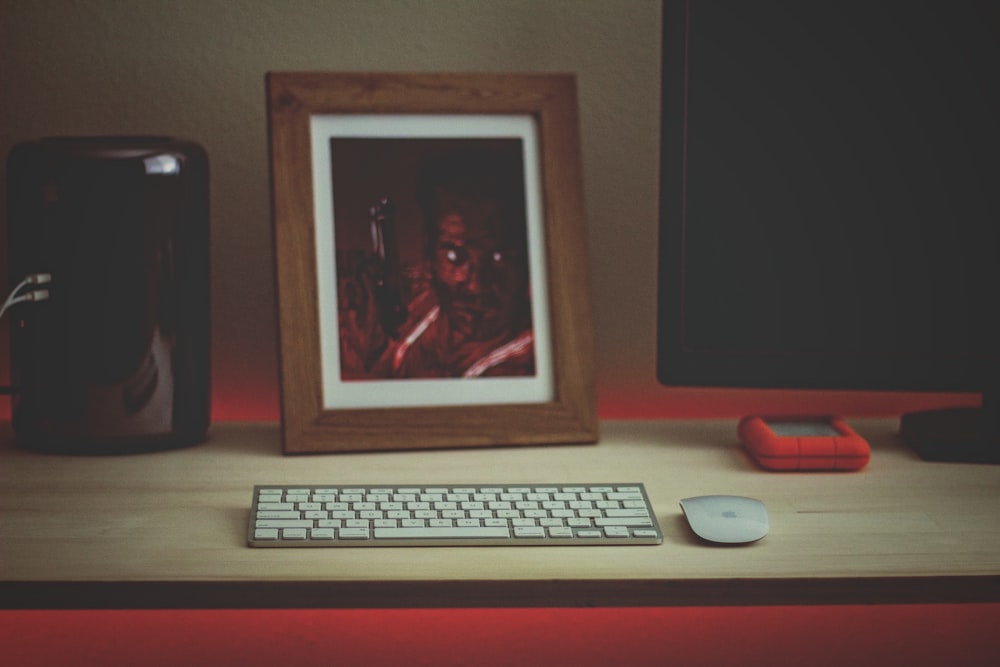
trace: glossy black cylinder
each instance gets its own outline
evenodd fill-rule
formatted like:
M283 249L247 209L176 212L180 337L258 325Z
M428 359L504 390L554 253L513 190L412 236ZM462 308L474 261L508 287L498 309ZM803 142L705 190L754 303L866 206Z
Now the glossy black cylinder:
M51 274L48 299L19 305L11 311L12 422L19 442L24 448L85 454L135 452L190 445L205 439L210 419L209 193L207 156L199 144L164 137L111 136L50 138L16 144L8 156L9 279L12 287L30 274Z

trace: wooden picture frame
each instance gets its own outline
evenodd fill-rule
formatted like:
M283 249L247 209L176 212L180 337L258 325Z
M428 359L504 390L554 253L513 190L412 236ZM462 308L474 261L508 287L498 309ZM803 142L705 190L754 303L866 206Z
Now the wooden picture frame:
M305 453L596 442L598 434L575 80L571 74L425 74L274 72L267 74L271 180L280 341L283 451ZM480 162L490 169L500 163L499 150L515 155L517 198L495 196L496 206L522 212L524 222L501 227L503 236L521 234L526 240L521 266L528 282L521 302L509 297L528 322L528 366L488 372L477 378L378 375L406 365L403 341L411 341L419 328L406 336L409 319L397 329L385 316L390 307L370 308L373 285L384 288L386 275L400 276L398 264L385 260L377 205L370 210L371 220L361 220L347 204L390 177L400 184L422 179L430 170L419 160L460 146L488 157ZM424 255L411 283L425 288L403 306L403 317L419 318L422 301L432 302L445 284L455 253L441 250L443 227L421 227L440 240L437 246L415 241L415 222L409 222L410 245L401 244L397 254ZM361 258L356 281L348 275L347 244L370 224L376 238L369 258ZM443 295L434 307L434 327L464 322L454 313L459 297ZM489 253L490 261L516 263L517 251ZM345 295L359 285L367 286L356 308ZM368 355L362 363L349 343L357 339ZM419 186L398 185L407 203ZM434 219L433 215L417 216L411 202L408 218ZM351 336L363 322L363 336Z

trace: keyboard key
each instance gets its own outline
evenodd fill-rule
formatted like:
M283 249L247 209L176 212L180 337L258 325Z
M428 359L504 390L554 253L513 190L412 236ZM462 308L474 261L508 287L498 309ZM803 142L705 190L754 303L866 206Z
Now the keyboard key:
M469 538L473 539L496 538L509 538L510 534L507 528L489 527L457 527L447 528L425 527L423 528L389 528L375 529L375 538L380 539L458 539Z
M292 519L282 519L278 520L258 519L256 522L256 528L274 528L278 529L299 528L311 528L314 522L310 520Z
M294 503L275 502L266 502L262 501L257 504L258 510L276 511L285 510L295 510L295 506Z
M350 528L347 527L340 529L340 538L344 540L367 540L370 536L368 528ZM384 530L392 530L390 529L381 529Z
M647 512L643 509L607 509L604 514L608 517L647 517Z
M299 512L292 510L258 510L257 515L257 519L299 519L300 515Z
M642 496L640 492L636 491L625 490L625 491L620 490L616 492L606 494L607 500L641 500Z
M649 526L653 524L648 517L620 517L618 518L598 518L594 519L594 524L599 527L616 526Z
M518 538L541 538L545 537L545 529L537 526L516 526L514 529L514 535Z

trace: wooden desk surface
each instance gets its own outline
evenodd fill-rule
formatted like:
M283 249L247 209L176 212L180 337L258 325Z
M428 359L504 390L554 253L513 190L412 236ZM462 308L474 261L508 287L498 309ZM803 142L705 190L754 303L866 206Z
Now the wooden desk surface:
M604 422L598 445L325 455L282 456L275 424L216 424L207 443L189 449L119 457L63 457L25 452L13 447L8 426L0 439L0 608L122 608L600 606L1000 601L1000 466L922 462L896 441L894 420L850 420L874 448L870 465L859 473L771 473L756 469L737 444L734 421ZM328 483L332 484L522 482L608 482L644 481L665 536L663 545L624 547L523 547L335 549L250 549L245 544L252 486L256 483ZM690 532L677 505L680 497L725 492L761 498L770 510L771 532L763 541L745 547L712 547L699 542Z

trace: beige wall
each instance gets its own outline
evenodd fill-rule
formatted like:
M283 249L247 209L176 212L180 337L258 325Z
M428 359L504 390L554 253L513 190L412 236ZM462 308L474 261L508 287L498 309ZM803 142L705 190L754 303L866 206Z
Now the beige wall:
M14 142L54 134L152 133L191 138L203 144L211 159L215 381L225 386L239 379L273 382L277 372L263 73L269 70L304 70L571 72L578 76L587 219L600 376L643 375L650 383L653 333L659 67L659 3L654 0L128 0L0 0L0 151L5 157Z

